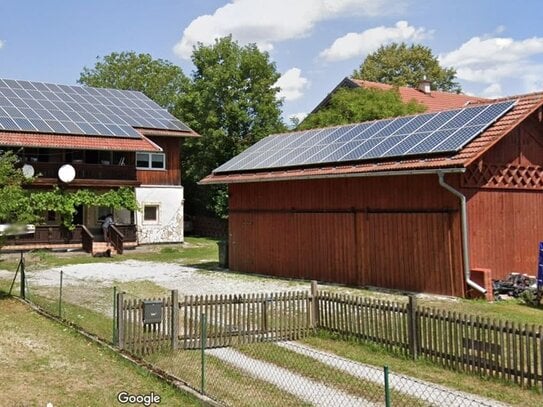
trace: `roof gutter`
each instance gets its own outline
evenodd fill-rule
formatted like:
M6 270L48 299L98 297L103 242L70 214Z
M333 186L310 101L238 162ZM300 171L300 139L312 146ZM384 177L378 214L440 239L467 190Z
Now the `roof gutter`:
M451 173L464 173L466 168L450 168L448 169L435 169L413 170L400 170L396 171L392 170L386 171L373 171L356 173L307 175L303 176L279 176L273 177L237 180L233 182L223 181L205 181L203 180L198 182L199 185L221 184L240 183L266 182L279 181L288 181L305 180L318 179L341 178L358 178L371 177L394 176L419 175L434 175L440 172L444 174Z
M464 195L449 184L446 183L444 179L445 171L437 171L440 186L441 186L459 198L461 211L461 230L462 240L463 264L465 279L467 284L481 293L486 294L487 290L476 283L471 278L471 274L469 254L468 226L467 213L467 201L465 195Z

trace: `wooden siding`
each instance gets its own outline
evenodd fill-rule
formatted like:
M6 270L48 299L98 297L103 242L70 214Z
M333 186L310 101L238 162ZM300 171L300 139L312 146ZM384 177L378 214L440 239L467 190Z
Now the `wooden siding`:
M180 143L180 139L169 136L157 137L159 136L148 137L148 138L163 149L166 156L166 170L144 170L138 169L136 172L138 181L145 185L181 185Z
M491 269L493 279L506 277L508 273L517 272L535 275L537 271L538 242L543 240L543 193L539 191L524 191L486 190L479 192L469 200L468 205L470 228L470 251L472 268L486 268Z
M356 286L375 285L392 288L462 296L464 292L461 264L461 248L457 242L459 237L458 199L439 186L437 176L355 178L277 182L230 185L230 216L229 220L230 268L241 271L335 282Z
M493 181L490 176L482 177L479 184L470 183L462 191L469 196L468 204L471 268L487 268L491 270L493 279L503 278L513 271L535 275L537 271L538 242L543 240L543 188L540 182L534 182L539 179L543 162L543 124L538 121L537 115L533 115L481 158L481 162L486 166L499 166L508 168L514 166L519 169L518 173L502 171L499 182ZM482 163L474 163L475 168Z

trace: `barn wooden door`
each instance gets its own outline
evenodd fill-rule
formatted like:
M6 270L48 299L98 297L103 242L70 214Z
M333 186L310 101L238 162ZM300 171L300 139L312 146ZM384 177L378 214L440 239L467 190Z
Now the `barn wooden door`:
M447 212L414 212L370 212L365 215L365 240L365 255L363 260L365 284L421 292L439 293L449 295L454 295L458 277L454 275L454 268L453 250L451 238L451 214Z

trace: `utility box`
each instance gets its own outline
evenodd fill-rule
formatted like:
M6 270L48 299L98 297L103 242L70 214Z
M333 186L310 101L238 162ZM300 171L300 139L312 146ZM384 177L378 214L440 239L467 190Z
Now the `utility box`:
M153 324L162 322L162 301L153 301L147 300L143 302L143 324Z

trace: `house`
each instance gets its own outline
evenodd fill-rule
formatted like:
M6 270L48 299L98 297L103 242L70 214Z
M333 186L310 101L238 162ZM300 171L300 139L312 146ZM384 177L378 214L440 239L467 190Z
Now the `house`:
M63 85L5 79L0 81L0 150L14 150L21 158L25 170L38 176L29 188L42 190L57 186L68 191L84 188L102 192L126 186L135 192L140 210L134 213L127 210L115 210L116 225L112 232L116 237L115 241L131 246L141 243L183 242L183 188L181 184L180 143L183 138L198 136L194 131L140 92L134 91ZM58 214L48 212L45 225L37 225L35 233L11 239L5 249L42 247L81 247L82 243L90 252L93 242L101 238L101 221L112 209L105 207L83 206L78 208L75 217L76 229L70 232L61 227Z
M231 269L246 272L333 282L356 286L375 286L464 297L470 293L490 295L491 279L503 278L510 272L534 274L537 266L538 241L543 240L543 92L486 102L474 102L462 108L363 123L275 135L263 139L207 176L201 184L229 184L229 265Z
M413 101L417 102L425 106L427 112L433 112L442 110L462 107L472 102L479 102L487 100L482 98L457 93L431 90L431 81L422 81L417 88L402 86L396 87L392 85L346 77L309 113L315 113L328 105L331 97L338 89L346 88L348 89L365 88L376 89L386 91L393 89L397 89L402 101L406 103Z

